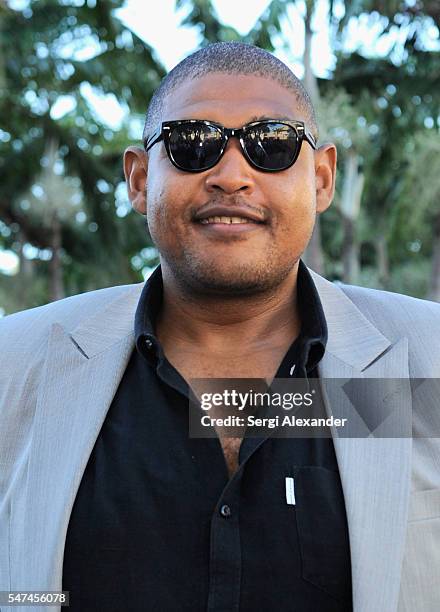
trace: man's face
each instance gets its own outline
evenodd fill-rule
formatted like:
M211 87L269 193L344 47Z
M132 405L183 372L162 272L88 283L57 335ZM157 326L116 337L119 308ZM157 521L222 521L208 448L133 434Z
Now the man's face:
M270 290L277 286L293 271L311 236L317 210L317 186L316 155L308 142L303 142L299 157L293 166L280 172L263 172L252 167L243 156L238 140L232 137L221 160L211 169L198 173L190 173L176 169L168 159L163 143L156 144L149 152L146 191L146 213L151 236L160 253L164 273L172 276L181 287L192 292L225 296L249 295ZM257 76L212 74L186 82L174 90L164 109L163 120L194 119L212 120L232 129L261 118L305 119L294 94L273 80ZM262 223L249 222L242 226L200 223L195 218L198 214L216 206L225 207L234 217L234 207L241 207L260 218ZM332 198L319 197L318 210L328 206ZM333 196L334 185L326 186Z

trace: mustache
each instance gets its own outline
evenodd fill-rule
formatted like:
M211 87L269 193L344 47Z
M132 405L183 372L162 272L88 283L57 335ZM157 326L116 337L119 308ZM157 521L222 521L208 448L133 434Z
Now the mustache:
M234 207L240 207L246 210L251 214L253 213L259 216L266 222L270 222L272 215L270 209L265 207L261 207L257 205L250 205L245 197L237 195L226 196L222 194L217 194L203 203L201 206L196 207L192 207L189 209L191 220L195 220L197 216L202 214L207 210L215 206Z

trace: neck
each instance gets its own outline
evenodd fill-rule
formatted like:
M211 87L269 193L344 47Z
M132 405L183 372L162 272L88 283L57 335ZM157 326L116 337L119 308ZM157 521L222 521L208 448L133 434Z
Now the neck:
M203 295L192 295L181 290L175 281L169 269L162 267L163 283L163 299L162 308L158 318L156 331L159 339L163 346L178 346L190 351L192 347L199 352L215 355L247 354L250 350L255 351L288 346L298 336L300 329L300 321L297 304L297 284L298 262L288 276L279 286L269 292L257 295L222 298L221 296Z

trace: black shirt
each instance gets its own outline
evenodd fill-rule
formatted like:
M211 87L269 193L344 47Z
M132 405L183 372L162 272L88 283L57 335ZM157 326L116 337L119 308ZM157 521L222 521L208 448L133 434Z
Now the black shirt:
M343 612L351 610L351 563L344 501L332 438L245 438L240 446L238 470L230 479L219 438L189 438L188 433L188 384L166 358L153 330L162 299L162 273L158 267L143 288L135 318L136 345L88 461L72 510L65 545L62 589L70 591L71 612L189 611L241 612ZM325 350L327 329L319 297L307 268L300 262L298 277L298 303L302 324L300 336L292 343L277 371L276 378L287 378L292 375L311 378L318 375L316 368ZM295 479L295 505L286 502L285 478Z

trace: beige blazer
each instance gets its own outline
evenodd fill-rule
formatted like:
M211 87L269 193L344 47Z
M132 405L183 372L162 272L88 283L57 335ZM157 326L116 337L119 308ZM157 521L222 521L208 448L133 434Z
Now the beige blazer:
M440 608L440 446L438 437L440 432L439 400L430 386L423 395L423 386L410 393L409 379L440 379L440 304L381 291L333 284L312 272L327 319L329 335L327 349L318 369L321 379L401 379L403 392L384 392L379 402L393 404L400 420L411 419L411 408L417 407L416 431L426 437L340 437L333 431L334 443L345 499L351 552L354 612L438 612ZM0 321L0 590L61 590L64 544L71 510L89 456L134 347L134 314L143 283L94 291L6 317ZM328 415L341 410L344 401L337 390L329 390L325 395ZM2 607L2 611L61 610L57 607ZM361 406L379 400L370 397L367 384Z

